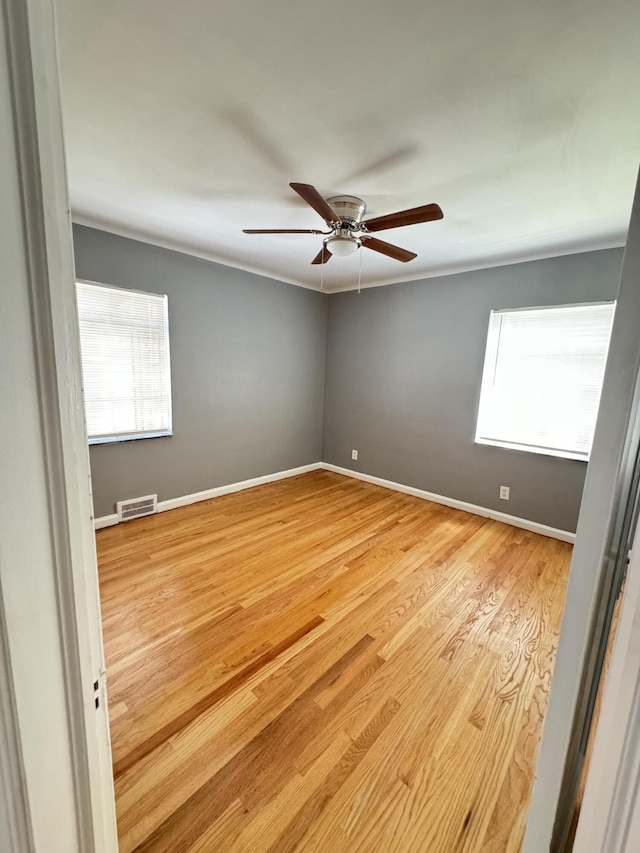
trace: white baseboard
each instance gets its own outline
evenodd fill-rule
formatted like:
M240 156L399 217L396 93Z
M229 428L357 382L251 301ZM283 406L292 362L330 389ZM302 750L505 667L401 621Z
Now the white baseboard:
M94 529L96 530L115 525L119 523L118 515L114 513L103 517L94 518Z
M574 543L576 534L539 523L462 501L433 493L328 463L323 462L317 467L356 479L437 503L524 529L566 542Z
M318 462L282 471L271 474L221 486L191 494L158 502L158 512L163 512L213 498L306 473L321 468L323 463ZM120 523L116 514L115 514L94 518L94 529L97 530Z
M319 469L322 463L318 462L295 468L218 487L181 497L158 502L158 512L166 511L223 495L247 489L279 480L288 478Z
M320 469L326 470L386 488L494 520L570 543L575 542L575 534L522 518L430 492L324 462L316 462L308 465L234 483L176 498L158 502L158 512L163 512L198 502ZM94 519L95 530L118 524L118 516L113 514Z

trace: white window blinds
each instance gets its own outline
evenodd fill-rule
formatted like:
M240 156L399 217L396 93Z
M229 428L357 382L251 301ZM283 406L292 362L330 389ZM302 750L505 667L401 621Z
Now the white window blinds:
M171 409L167 297L107 286L78 282L77 294L84 386L86 420L90 443L96 443L171 434Z
M477 442L578 459L589 459L608 350L615 303L596 304L495 311L491 311L476 435Z

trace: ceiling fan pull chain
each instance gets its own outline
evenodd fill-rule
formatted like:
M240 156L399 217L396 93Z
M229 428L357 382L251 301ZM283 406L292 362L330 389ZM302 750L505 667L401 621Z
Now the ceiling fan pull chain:
M359 264L358 287L358 294L362 293L361 292L361 283L362 261L362 247L360 247L359 250Z
M324 261L324 253L325 249L324 244L323 247L323 251L322 260L323 262L320 264L321 268L321 272L320 291L322 293L324 293L323 286Z

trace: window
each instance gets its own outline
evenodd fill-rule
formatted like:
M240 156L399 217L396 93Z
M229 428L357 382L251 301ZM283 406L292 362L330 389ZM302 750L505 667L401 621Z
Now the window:
M167 297L108 286L78 282L77 293L87 427L90 444L171 435L171 408Z
M565 306L491 311L475 442L575 459L589 460L609 343L615 302Z

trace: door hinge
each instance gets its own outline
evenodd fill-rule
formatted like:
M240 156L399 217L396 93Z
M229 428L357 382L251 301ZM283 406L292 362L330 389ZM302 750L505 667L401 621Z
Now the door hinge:
M101 672L93 683L93 696L96 710L106 706L106 692L105 688L106 682L106 672Z

